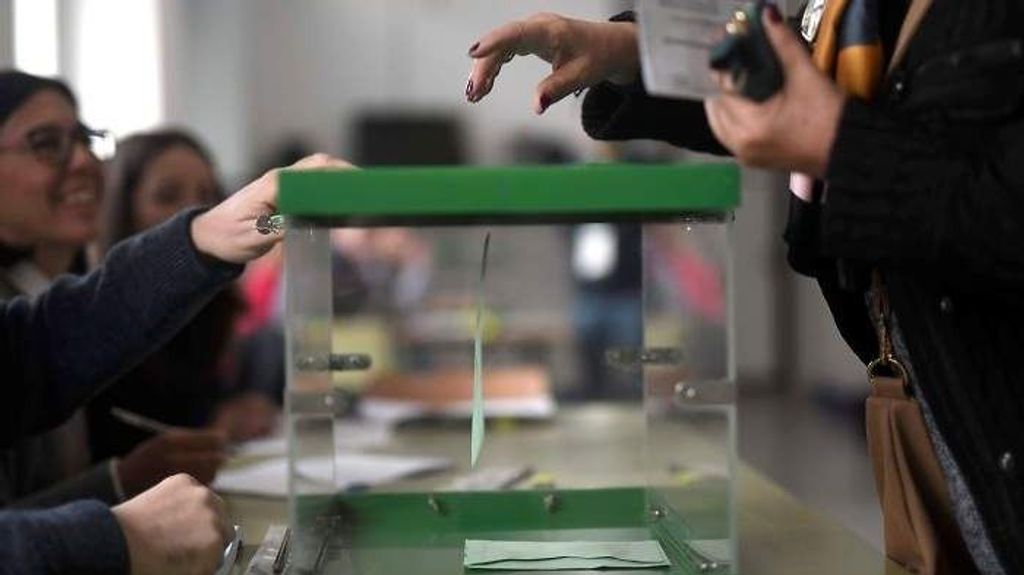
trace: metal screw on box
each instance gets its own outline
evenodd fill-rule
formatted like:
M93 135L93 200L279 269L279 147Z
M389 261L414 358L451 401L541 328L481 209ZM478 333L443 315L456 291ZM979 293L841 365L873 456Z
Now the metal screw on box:
M443 516L446 514L444 508L438 499L432 495L428 496L427 503L431 510L432 510L438 515Z
M698 390L694 387L688 385L683 382L678 382L675 386L674 390L676 395L681 397L687 399L691 400L696 398L698 394Z
M701 380L699 381L679 381L673 387L673 399L679 406L720 406L731 405L735 403L735 389L731 386L717 380Z
M558 510L559 504L559 500L555 494L548 494L544 496L543 501L544 507L547 513L554 513Z
M667 514L661 508L657 507L652 507L650 511L651 517L655 520L659 520L664 518Z

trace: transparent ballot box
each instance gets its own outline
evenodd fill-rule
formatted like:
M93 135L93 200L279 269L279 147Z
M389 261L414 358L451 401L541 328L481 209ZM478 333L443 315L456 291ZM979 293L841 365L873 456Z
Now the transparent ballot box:
M285 255L290 551L288 573L450 574L495 569L564 569L581 554L611 555L609 542L655 542L665 559L656 567L629 556L603 569L610 573L644 567L663 573L736 573L734 376L732 342L730 227L739 198L739 170L728 164L490 168L402 168L281 173L279 210L286 218ZM498 556L470 565L468 541L501 542L491 551L527 559L503 565Z

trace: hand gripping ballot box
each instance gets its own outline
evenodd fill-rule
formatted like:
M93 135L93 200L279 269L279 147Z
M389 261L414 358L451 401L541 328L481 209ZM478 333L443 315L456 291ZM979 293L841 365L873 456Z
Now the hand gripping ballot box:
M284 261L290 545L288 573L447 574L489 570L538 571L602 568L608 572L647 569L677 574L738 572L735 517L736 429L730 227L739 199L739 172L730 164L492 168L401 168L281 173L279 210L286 218Z

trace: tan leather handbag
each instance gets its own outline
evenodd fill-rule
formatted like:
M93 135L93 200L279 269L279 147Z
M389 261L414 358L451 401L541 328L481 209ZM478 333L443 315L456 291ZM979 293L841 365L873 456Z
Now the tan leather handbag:
M880 272L875 271L872 284L873 314L880 344L880 356L867 366L872 395L866 401L866 421L868 445L873 465L877 490L882 510L886 556L916 573L931 575L970 575L976 571L955 519L946 481L931 442L920 405L913 396L906 370L893 353L888 321L890 317L887 298Z

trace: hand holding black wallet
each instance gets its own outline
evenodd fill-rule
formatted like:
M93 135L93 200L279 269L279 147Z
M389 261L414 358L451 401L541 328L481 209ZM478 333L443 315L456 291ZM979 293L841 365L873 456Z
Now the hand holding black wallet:
M783 75L781 67L764 29L762 18L763 12L770 3L765 0L758 0L735 13L731 21L727 23L725 29L726 35L710 49L709 64L712 69L729 73L740 95L759 102L770 98L781 89L783 82Z

